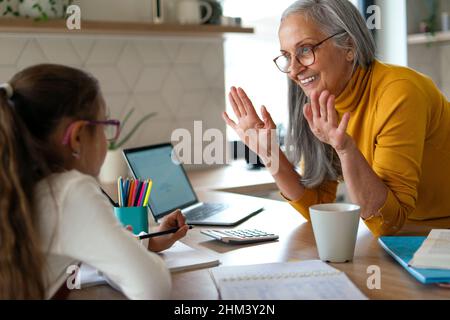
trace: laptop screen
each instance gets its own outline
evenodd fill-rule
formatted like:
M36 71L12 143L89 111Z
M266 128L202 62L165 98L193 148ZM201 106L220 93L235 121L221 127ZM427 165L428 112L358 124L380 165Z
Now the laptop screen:
M172 211L178 208L183 208L197 202L196 196L184 171L182 165L176 162L172 161L172 152L173 148L171 144L162 144L164 145L151 146L142 148L130 149L125 150L124 153L130 167L137 179L152 179L153 183L149 201L149 205L155 218L159 218Z

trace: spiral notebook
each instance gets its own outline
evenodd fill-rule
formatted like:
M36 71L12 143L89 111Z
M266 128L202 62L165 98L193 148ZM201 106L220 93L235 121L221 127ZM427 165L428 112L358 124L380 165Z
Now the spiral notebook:
M350 280L344 273L334 268L319 260L308 260L310 261L278 263L238 266L227 266L215 268L210 270L212 276L220 295L221 299L230 300L289 300L293 299L298 300L367 300L367 298Z

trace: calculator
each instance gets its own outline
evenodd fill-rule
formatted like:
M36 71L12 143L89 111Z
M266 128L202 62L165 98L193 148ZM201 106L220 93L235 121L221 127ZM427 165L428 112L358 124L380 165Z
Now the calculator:
M240 229L222 230L218 230L209 229L205 230L201 230L201 233L223 242L233 244L241 244L258 242L274 240L278 239L278 235L254 229Z

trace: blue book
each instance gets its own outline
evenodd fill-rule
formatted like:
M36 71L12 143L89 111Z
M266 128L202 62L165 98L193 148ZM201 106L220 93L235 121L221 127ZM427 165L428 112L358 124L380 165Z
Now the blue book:
M414 254L420 247L426 238L425 236L385 236L379 238L378 241L383 248L412 275L419 281L425 284L434 283L450 283L450 270L440 269L415 268L410 266L409 263L412 259Z

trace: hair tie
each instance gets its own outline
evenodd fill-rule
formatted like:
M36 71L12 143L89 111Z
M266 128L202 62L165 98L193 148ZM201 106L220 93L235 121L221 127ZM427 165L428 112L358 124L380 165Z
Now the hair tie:
M8 83L4 83L0 85L0 89L4 89L6 93L6 95L8 99L11 99L14 93L12 86Z

